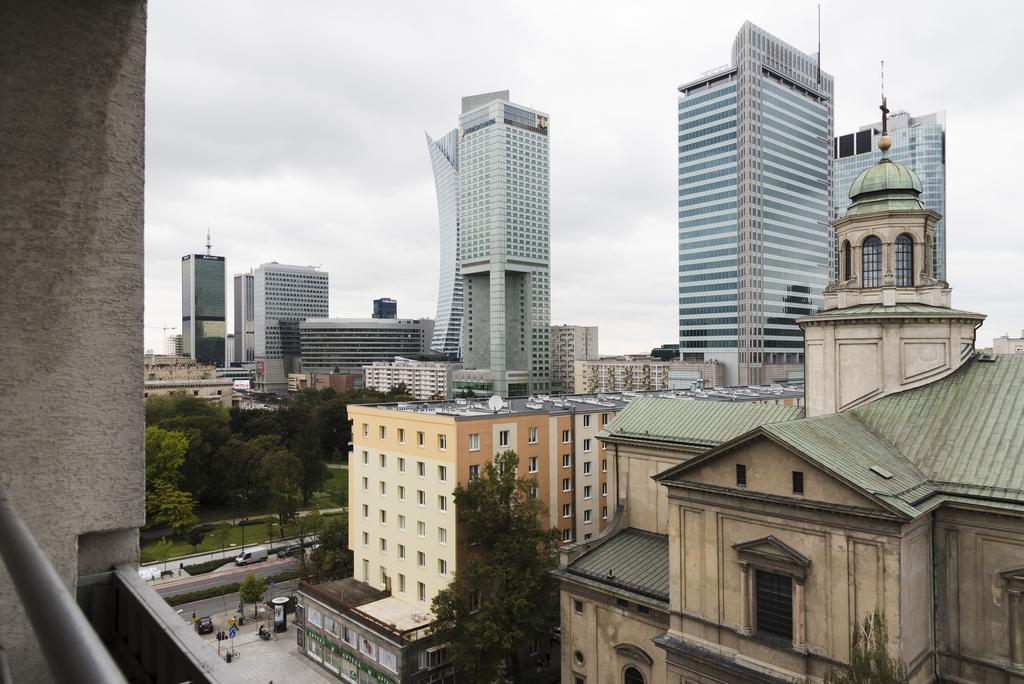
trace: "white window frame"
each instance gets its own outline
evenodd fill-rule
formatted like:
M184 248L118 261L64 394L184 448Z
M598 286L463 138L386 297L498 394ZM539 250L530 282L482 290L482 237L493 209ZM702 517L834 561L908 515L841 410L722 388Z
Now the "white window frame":
M480 435L476 433L469 435L469 451L480 451Z
M528 473L538 473L538 456L531 456L528 460Z

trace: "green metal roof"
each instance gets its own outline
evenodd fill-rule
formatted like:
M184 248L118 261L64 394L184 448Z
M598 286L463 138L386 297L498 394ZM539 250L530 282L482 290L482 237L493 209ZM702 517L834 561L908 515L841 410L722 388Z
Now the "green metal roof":
M909 168L884 156L878 163L862 172L855 180L849 189L849 197L853 200L846 213L847 216L885 211L920 210L927 209L919 197L923 191L923 187L917 175Z
M800 420L764 424L746 439L761 433L795 450L841 479L908 517L915 517L946 501L1024 511L1024 355L992 355L972 360L951 375L924 386L886 397L847 412ZM717 449L662 473L658 480L672 481L723 452Z
M992 361L974 360L948 377L925 386L882 399L855 410L858 418L897 448L910 461L919 467L941 491L954 495L973 495L1024 502L1024 355L993 355Z
M565 569L568 574L586 578L599 583L665 602L669 601L669 544L667 536L632 528L626 528L593 550L580 557Z
M799 407L749 402L738 403L664 398L639 398L634 400L599 433L599 437L611 440L654 442L694 448L707 449L721 444L764 424L798 419L804 417L804 409Z
M818 313L798 318L797 323L850 318L893 318L916 317L953 318L970 318L985 319L983 314L924 304L907 302L888 306L877 304L864 304L822 311Z

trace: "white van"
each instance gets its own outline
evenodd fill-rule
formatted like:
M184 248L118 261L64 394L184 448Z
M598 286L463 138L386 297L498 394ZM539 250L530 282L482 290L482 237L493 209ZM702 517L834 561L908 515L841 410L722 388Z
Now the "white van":
M236 566L240 566L267 560L268 556L268 550L264 547L253 547L250 549L239 553L235 560Z

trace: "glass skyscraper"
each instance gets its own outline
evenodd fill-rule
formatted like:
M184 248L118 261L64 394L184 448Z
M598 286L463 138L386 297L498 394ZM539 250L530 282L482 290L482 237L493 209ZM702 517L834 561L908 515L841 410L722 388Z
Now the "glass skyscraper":
M226 361L225 349L226 337L225 258L206 254L190 254L182 257L182 334L183 354L192 358L199 363L224 366Z
M509 102L508 90L463 98L459 135L459 250L464 288L463 362L466 369L479 371L475 388L507 396L550 391L549 127L547 114Z
M917 174L924 188L921 198L925 205L945 216L945 184L946 177L945 154L945 111L912 118L907 112L896 112L888 116L888 131L893 144L887 155L890 159L909 168ZM843 217L850 204L848 192L855 178L863 171L879 162L881 155L877 142L881 134L881 122L862 126L857 132L836 137L834 143L834 188L833 205L834 219ZM933 272L936 278L946 280L946 225L944 217L936 226L933 254ZM838 280L837 266L833 263L833 279Z
M463 308L463 286L460 269L459 240L459 129L454 129L436 141L425 134L434 175L438 207L440 242L440 265L437 309L431 349L455 359L461 358L461 343Z
M830 149L833 127L833 77L820 71L817 56L804 54L747 21L733 42L731 66L717 68L679 87L678 118L679 327L681 360L719 360L727 366L727 384L758 384L802 379L803 335L794 319L820 310L829 275L830 251Z

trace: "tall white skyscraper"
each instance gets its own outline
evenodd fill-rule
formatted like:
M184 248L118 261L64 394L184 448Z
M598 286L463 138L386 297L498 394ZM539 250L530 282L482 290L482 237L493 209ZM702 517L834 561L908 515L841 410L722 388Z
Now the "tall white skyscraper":
M256 366L255 390L266 392L283 392L287 390L287 374L301 371L301 354L299 323L310 318L326 318L328 314L328 274L315 267L287 265L275 263L261 264L254 272L254 347Z
M461 344L463 309L463 284L461 276L459 250L459 129L454 129L436 141L425 133L434 174L439 216L440 251L440 269L436 320L430 349L456 359L461 358Z
M478 371L473 389L508 396L550 391L549 164L548 115L510 102L508 90L463 98L459 125L459 249L464 289L463 361L466 369Z
M679 87L678 118L679 319L680 351L682 361L719 360L727 366L727 384L754 384L802 379L803 337L795 319L820 310L829 276L831 167L830 159L833 125L833 80L821 70L817 55L806 55L747 21L733 42L731 66L715 69Z
M254 277L253 273L234 275L234 334L233 339L234 349L231 358L235 364L244 365L255 361L255 355L254 338L255 334L254 311L255 302L254 289Z

